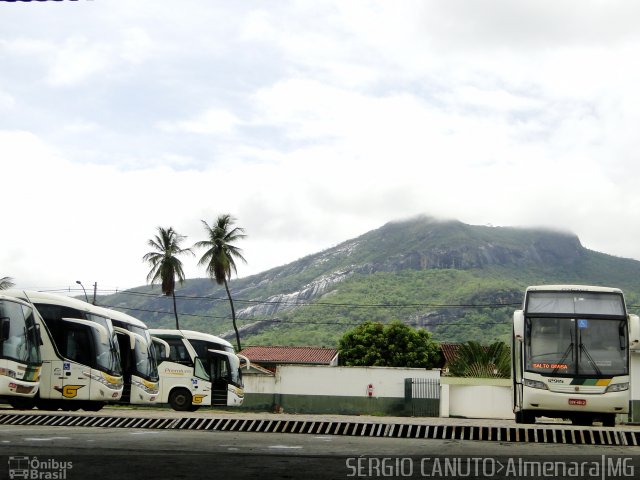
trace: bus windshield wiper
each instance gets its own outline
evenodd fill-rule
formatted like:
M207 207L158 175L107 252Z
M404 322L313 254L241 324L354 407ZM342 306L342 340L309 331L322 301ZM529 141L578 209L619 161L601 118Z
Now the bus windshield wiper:
M570 329L570 335L571 341L569 345L561 358L557 363L554 369L551 373L553 375L557 374L558 371L560 367L566 359L568 357L569 353L573 351L574 345L573 337L573 333Z
M597 375L600 376L603 374L589 353L585 345L581 342L579 346L581 351L582 352L583 352L594 369Z

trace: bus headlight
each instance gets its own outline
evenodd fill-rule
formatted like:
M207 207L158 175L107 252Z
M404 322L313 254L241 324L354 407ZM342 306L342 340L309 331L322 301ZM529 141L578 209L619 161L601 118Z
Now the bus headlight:
M623 383L618 383L610 385L609 385L605 391L605 393L614 392L618 392L625 391L629 389L629 384L630 383L627 382Z
M159 391L157 384L154 384L150 382L141 382L136 380L132 380L132 385L136 386L141 389L148 394L152 395L156 395L160 392Z
M16 378L16 372L10 369L6 368L0 368L0 375L5 376L7 376L11 378Z
M83 374L93 380L97 381L108 388L114 390L118 390L122 388L123 384L121 377L107 376L101 372L95 373L88 371L83 371Z
M528 379L524 379L523 384L527 387L548 390L548 386L543 382L535 380Z

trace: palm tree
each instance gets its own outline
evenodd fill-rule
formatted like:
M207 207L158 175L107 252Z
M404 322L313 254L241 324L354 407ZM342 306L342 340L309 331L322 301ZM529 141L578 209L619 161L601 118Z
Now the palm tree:
M3 277L1 278L0 279L0 290L5 290L11 288L15 285L12 280L14 280L10 277Z
M239 259L246 263L240 249L231 243L246 237L242 228L238 227L231 228L235 222L235 218L228 214L221 214L211 226L207 222L202 220L208 239L196 243L194 247L207 249L197 265L205 266L209 277L219 285L224 285L230 303L233 325L236 336L238 351L241 350L240 336L238 331L234 306L228 283L231 277L232 272L237 273L235 260Z
M150 239L147 243L153 250L143 256L143 260L152 267L147 277L147 282L152 284L160 282L163 295L171 295L173 299L173 306L176 323L176 328L179 329L179 323L176 304L175 291L176 276L181 285L185 279L182 263L176 256L187 252L193 254L190 248L182 249L179 244L187 237L181 235L174 231L172 227L166 229L158 226L158 233L154 239Z

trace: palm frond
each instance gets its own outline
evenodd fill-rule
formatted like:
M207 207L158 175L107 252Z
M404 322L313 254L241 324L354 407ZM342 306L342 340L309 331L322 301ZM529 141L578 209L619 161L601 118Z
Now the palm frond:
M170 295L174 293L176 278L181 284L186 280L183 269L181 260L177 258L177 255L186 254L193 254L191 248L182 248L179 244L187 238L177 233L172 227L166 228L158 227L158 234L152 239L148 240L147 245L154 249L143 256L143 261L149 264L152 267L147 276L147 282L151 284L160 283L163 294Z
M15 285L13 281L13 278L9 277L3 277L1 278L0 279L0 290L5 290L14 287Z
M460 345L455 358L449 365L449 373L454 376L465 377L498 378L508 378L510 375L510 354L509 349L504 342L495 342L488 346L483 345L475 341L469 341Z

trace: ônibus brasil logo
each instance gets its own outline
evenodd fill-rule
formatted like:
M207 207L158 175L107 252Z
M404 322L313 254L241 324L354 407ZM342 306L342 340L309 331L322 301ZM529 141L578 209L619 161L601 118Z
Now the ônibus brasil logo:
M52 458L42 459L38 459L38 457L18 456L10 456L8 460L9 478L14 479L65 480L67 479L67 472L73 468L72 462L68 461L60 461Z

